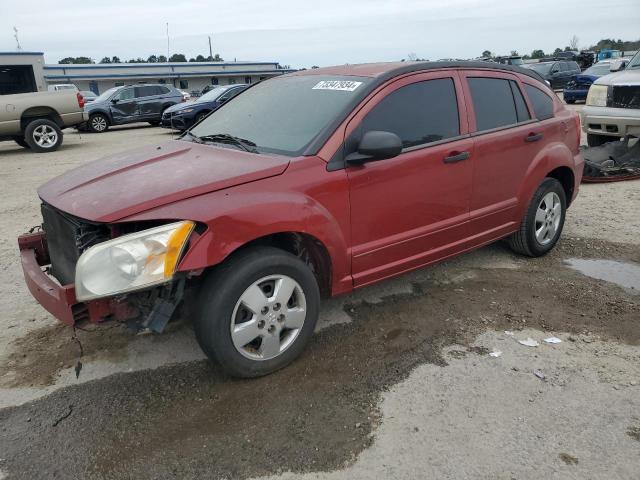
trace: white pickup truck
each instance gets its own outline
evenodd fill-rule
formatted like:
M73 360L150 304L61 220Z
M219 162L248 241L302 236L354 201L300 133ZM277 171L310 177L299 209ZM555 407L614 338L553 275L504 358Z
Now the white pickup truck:
M36 152L48 152L56 150L62 142L63 138L62 129L83 123L86 119L83 110L85 101L79 92L71 90L61 91L39 92L0 96L0 140L11 140L24 147Z
M628 63L625 69L601 77L594 81L589 90L585 106L582 112L582 128L587 134L588 145L593 147L628 135L640 137L640 51Z

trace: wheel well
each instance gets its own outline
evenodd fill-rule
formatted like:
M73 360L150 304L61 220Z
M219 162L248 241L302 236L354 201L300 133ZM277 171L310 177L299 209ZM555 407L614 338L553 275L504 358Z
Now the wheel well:
M567 167L559 167L552 171L547 174L547 177L554 178L560 182L565 192L567 203L568 206L571 203L573 195L575 185L575 181L573 173L571 169Z
M307 234L296 232L283 232L270 235L256 239L244 245L232 253L234 254L246 248L259 245L269 246L281 249L295 255L302 260L309 266L317 280L322 298L327 298L331 296L331 288L332 276L331 259L327 249L317 238Z
M20 122L22 131L24 131L29 123L34 120L44 118L52 121L57 124L59 128L64 128L63 122L60 116L57 111L52 108L44 106L39 106L37 107L31 107L25 110L22 114Z

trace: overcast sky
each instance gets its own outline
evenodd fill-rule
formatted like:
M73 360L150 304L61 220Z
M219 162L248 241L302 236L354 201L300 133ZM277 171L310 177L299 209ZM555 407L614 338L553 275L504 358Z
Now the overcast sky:
M113 0L102 2L55 0L0 0L0 51L13 51L16 47L12 26L17 26L23 50L44 51L46 63L55 63L65 56L89 56L98 62L102 57L116 55L124 60L132 57L167 54L166 22L169 22L171 53L183 53L190 57L200 54L208 55L207 35L213 36L213 50L227 60L275 61L296 67L404 59L410 53L433 60L441 58L467 58L479 56L485 48L503 55L515 50L523 54L539 48L548 51L567 45L574 34L579 37L581 48L607 37L638 41L640 37L640 0L534 0L447 0L443 2L412 0L239 0L227 1L183 0Z

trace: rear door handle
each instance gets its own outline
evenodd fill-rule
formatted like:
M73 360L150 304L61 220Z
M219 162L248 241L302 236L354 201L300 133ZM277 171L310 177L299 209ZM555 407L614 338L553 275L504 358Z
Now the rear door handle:
M534 142L539 140L543 138L543 134L541 133L536 134L532 133L530 133L525 139L526 142Z
M454 163L466 160L470 157L470 153L467 151L463 152L457 153L456 152L452 152L453 154L448 156L443 159L444 163Z

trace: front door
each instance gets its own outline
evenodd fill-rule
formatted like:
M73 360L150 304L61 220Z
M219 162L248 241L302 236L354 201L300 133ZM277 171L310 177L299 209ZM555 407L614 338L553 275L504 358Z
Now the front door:
M472 156L472 140L468 137L466 116L458 75L454 72L433 72L413 75L398 80L388 85L375 95L351 121L346 129L351 132L345 144L347 154L366 131L391 131L401 138L404 148L401 154L394 158L353 166L347 165L346 170L350 184L352 239L352 273L356 287L382 278L421 266L460 250L466 237L471 190Z
M127 87L119 91L114 97L111 102L111 113L113 121L116 124L128 123L134 121L137 111L137 102L134 95L134 87Z

